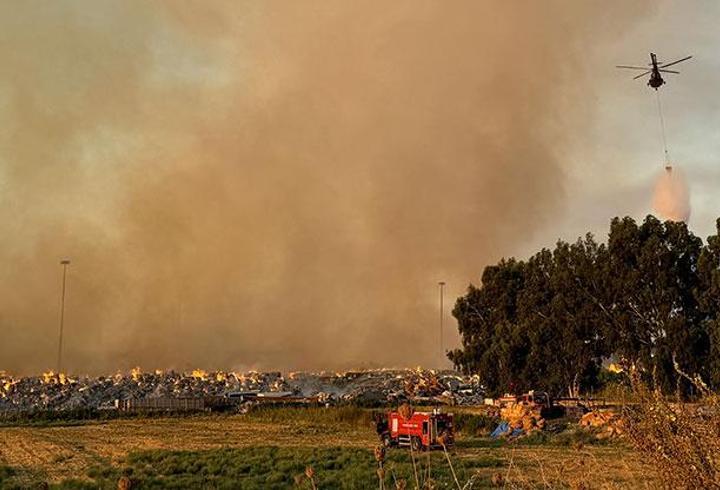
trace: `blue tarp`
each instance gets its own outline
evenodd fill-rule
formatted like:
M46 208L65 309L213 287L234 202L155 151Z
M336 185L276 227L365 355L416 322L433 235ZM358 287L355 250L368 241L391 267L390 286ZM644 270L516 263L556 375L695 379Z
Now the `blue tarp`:
M491 438L495 439L503 435L508 432L509 427L509 423L505 421L502 421L491 434Z
M508 421L502 421L490 435L494 440L507 434L508 434L510 427ZM510 437L516 437L522 435L524 431L522 428L518 428L509 433Z

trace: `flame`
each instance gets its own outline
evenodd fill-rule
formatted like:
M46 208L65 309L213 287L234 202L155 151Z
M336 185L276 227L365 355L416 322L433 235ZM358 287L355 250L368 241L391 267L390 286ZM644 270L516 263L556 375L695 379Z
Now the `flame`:
M624 372L624 369L619 365L615 363L612 363L607 366L607 370L611 372L616 374Z
M227 376L226 373L222 372L217 372L215 377L217 382L224 382L227 380Z
M74 380L70 378L64 373L56 373L52 370L42 373L41 384L58 384L63 385L74 382Z
M2 389L2 395L5 396L5 394L10 394L14 385L18 383L18 381L9 380L5 380L3 384L1 385Z
M191 374L192 377L198 379L202 380L206 380L207 378L207 372L201 369L194 369Z
M142 374L141 368L140 367L136 367L131 369L130 373L133 380L137 382L140 378Z

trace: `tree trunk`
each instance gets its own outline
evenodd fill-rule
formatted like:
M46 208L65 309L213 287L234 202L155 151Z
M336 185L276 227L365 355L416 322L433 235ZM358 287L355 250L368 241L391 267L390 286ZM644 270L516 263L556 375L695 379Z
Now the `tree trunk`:
M571 384L568 387L568 394L570 398L579 398L579 375L580 374L576 373Z

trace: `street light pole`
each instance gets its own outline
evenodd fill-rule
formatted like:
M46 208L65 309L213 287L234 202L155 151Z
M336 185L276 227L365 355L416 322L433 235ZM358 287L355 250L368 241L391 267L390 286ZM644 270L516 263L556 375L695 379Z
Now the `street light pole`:
M444 354L444 341L443 337L444 303L444 287L446 283L443 281L438 282L439 287L440 301L440 323L439 321L440 329L440 340L441 354L445 355Z
M63 268L63 270L61 300L60 323L59 328L59 337L57 361L57 373L60 374L62 367L62 354L63 340L64 318L66 287L66 279L67 267L70 263L70 259L64 259L59 262Z

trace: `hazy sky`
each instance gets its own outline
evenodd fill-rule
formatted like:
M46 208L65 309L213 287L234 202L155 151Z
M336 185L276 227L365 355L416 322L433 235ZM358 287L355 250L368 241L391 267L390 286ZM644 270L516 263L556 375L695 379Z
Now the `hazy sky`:
M720 86L720 32L714 25L720 14L720 3L709 0L688 2L672 1L658 2L648 15L639 16L621 35L586 46L586 68L594 73L585 95L595 103L595 113L577 132L577 137L567 149L568 162L565 185L567 201L562 221L544 229L532 244L530 249L550 243L557 237L569 239L589 229L602 237L607 231L609 219L617 215L629 215L639 219L652 212L649 196L664 159L655 92L639 80L633 81L633 72L611 69L616 64L642 65L649 62L649 52L656 52L661 61L671 61L693 54L693 59L677 65L680 75L667 74L667 84L660 89L670 157L676 168L682 169L690 186L692 211L689 226L703 238L715 232L715 219L720 216L720 131L720 99L714 95L714 87Z
M133 367L327 369L359 366L439 364L437 280L446 280L448 306L489 263L592 231L604 238L611 217L628 214L641 220L650 210L651 191L663 158L654 91L613 65L647 63L650 50L666 61L693 54L662 90L671 159L684 171L691 189L691 227L703 237L713 231L717 211L718 99L720 33L713 23L720 15L718 2L468 1L450 2L260 2L0 1L0 227L0 368L23 373L54 367L56 355L61 257L69 256L65 367L75 372L99 372ZM457 341L451 316L446 310L447 344Z

